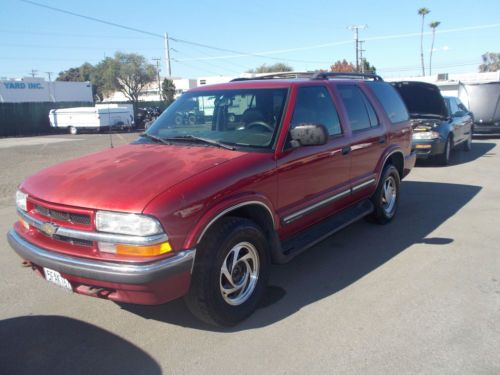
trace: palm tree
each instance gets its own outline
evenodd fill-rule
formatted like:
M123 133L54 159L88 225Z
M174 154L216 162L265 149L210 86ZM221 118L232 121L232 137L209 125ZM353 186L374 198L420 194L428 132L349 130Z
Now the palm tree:
M435 22L431 22L429 25L432 30L432 40L430 52L429 67L429 75L433 74L432 73L432 69L431 67L432 65L432 61L433 47L434 45L436 28L440 25L441 22L437 21L433 21Z
M423 39L424 21L425 15L426 15L431 12L430 11L428 8L423 7L418 10L418 15L421 15L422 17L421 32L421 59L422 75L425 76L424 58L423 47Z

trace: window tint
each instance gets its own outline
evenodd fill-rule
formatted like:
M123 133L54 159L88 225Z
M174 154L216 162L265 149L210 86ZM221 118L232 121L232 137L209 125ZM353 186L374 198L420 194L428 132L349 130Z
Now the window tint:
M353 85L338 85L337 88L346 109L352 131L362 130L371 128L373 126L377 126L378 122L374 111L365 96L357 86ZM369 111L373 111L373 120L370 119Z
M393 87L386 83L380 82L367 82L368 85L372 90L382 105L392 123L396 123L408 120L409 116L406 108L404 103L399 95Z
M365 106L368 112L369 117L370 121L371 127L376 127L380 124L379 123L377 116L373 107L364 94L362 94L362 96L364 100Z
M329 135L338 135L342 133L338 115L327 89L323 86L316 86L312 87L300 87L298 90L295 107L291 123L291 129L300 124L320 124L326 127Z

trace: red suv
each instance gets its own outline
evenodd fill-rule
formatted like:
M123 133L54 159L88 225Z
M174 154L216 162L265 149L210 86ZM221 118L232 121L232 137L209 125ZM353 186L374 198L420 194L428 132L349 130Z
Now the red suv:
M131 144L75 159L46 169L26 179L20 186L16 196L17 212L21 218L7 234L11 247L36 271L49 281L74 292L116 301L143 304L159 304L184 296L191 311L204 321L218 325L234 325L254 312L265 290L271 262L284 263L352 222L369 215L378 223L387 223L394 217L398 206L400 181L414 166L415 156L411 151L412 132L406 107L393 87L374 75L351 75L347 77L333 73L320 73L313 76L291 79L275 76L238 80L228 83L197 88L186 93L168 108L140 138Z

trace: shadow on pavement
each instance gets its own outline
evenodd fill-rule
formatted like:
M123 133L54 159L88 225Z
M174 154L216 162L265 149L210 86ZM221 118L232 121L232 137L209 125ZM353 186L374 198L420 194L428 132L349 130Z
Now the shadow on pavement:
M490 151L495 148L496 144L494 143L476 142L472 142L472 150L468 152L464 151L461 145L452 151L450 157L450 162L449 166L463 164L471 162L482 157L489 157L495 154ZM417 159L417 167L441 167L435 157L428 159Z
M125 340L109 332L90 324L78 320L56 316L23 316L0 321L0 373L12 375L19 374L155 374L161 374L161 369L154 359L137 347Z
M365 276L414 244L423 244L438 250L454 242L453 238L428 236L476 196L482 187L476 186L442 183L405 181L401 184L401 199L398 215L389 225L381 226L361 221L334 235L298 257L288 264L280 266L272 266L270 286L260 309L246 321L235 327L228 329L218 329L200 322L191 316L181 299L159 306L121 305L122 308L146 318L202 330L233 332L266 326L286 318L306 306L324 298L328 298Z

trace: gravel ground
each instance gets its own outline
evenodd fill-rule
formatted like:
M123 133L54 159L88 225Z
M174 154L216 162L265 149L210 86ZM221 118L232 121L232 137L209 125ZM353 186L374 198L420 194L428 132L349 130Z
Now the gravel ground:
M402 184L402 194L398 216L389 226L378 226L361 221L328 239L284 266L273 266L270 286L262 307L249 319L235 328L218 330L200 323L191 316L181 300L157 307L122 305L66 293L21 267L20 259L9 247L3 234L0 239L0 373L5 374L199 374L302 374L306 373L371 374L433 373L446 374L500 374L500 234L498 223L500 208L500 141L496 139L474 140L472 153L454 152L450 167L437 167L429 163L419 164ZM109 135L88 135L0 139L0 232L5 234L16 219L12 197L21 179L48 165L109 147ZM125 144L138 134L114 134L114 145Z

